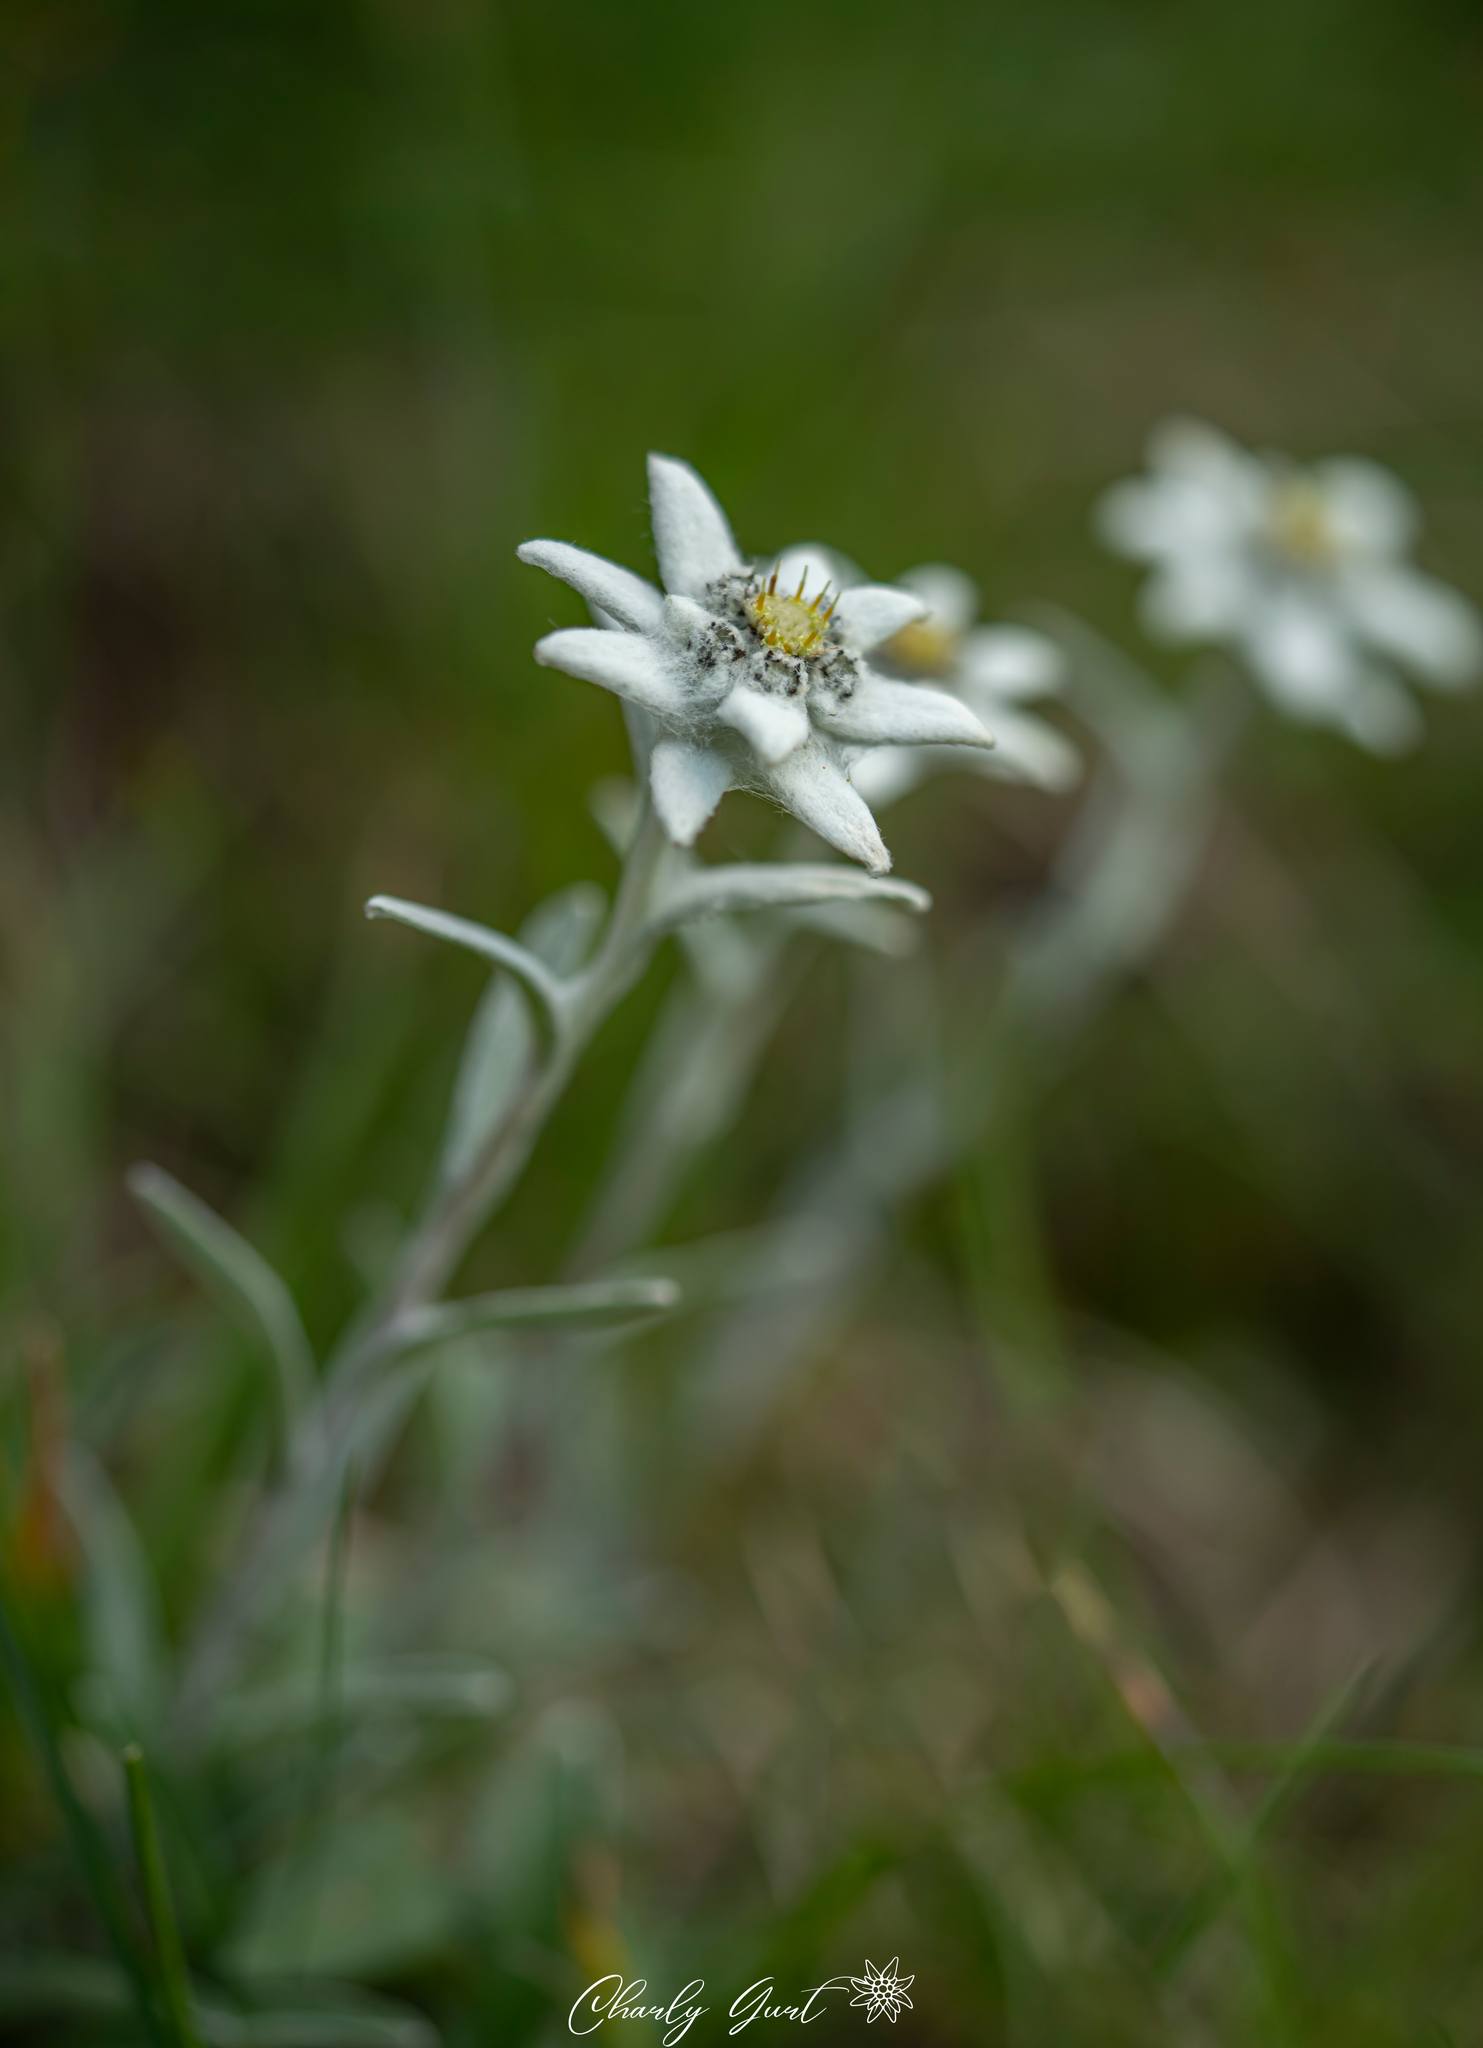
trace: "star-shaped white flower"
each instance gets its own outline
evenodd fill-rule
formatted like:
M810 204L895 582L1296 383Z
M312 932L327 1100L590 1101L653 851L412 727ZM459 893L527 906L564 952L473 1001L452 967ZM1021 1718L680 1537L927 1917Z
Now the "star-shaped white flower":
M968 706L993 734L994 751L970 753L933 748L876 750L859 765L855 784L877 809L904 794L934 772L968 766L994 779L1026 782L1048 791L1063 791L1076 780L1081 760L1073 743L1051 723L1022 707L1058 691L1064 666L1058 649L1047 636L1019 626L979 624L979 589L963 571L944 564L927 564L901 575L898 585L922 600L924 613L904 626L875 653L876 667L898 679L939 684Z
M536 645L537 660L614 691L652 716L664 735L651 750L650 783L658 816L675 844L691 845L727 790L741 786L771 796L840 851L879 874L891 863L868 805L851 781L851 767L868 751L885 745L993 745L977 717L958 698L881 675L863 657L923 614L923 602L907 592L867 584L831 595L822 567L786 582L776 568L758 568L741 557L723 512L699 476L684 462L652 455L649 474L654 540L664 592L627 570L566 543L538 539L519 548L521 558L567 581L585 597L605 625L554 631Z
M901 2011L913 2009L913 2002L907 1994L908 1987L914 1982L914 1972L903 1977L899 1973L899 1957L894 1957L889 1964L879 1969L867 1958L864 1976L851 1978L850 1983L858 1995L851 1999L851 2006L865 2007L867 2023L884 2016L895 2022Z
M1171 419L1150 438L1148 474L1116 485L1099 501L1097 526L1110 547L1151 565L1141 602L1146 625L1161 639L1226 643L1242 655L1275 703L1291 715L1336 726L1376 752L1397 752L1418 737L1421 717L1395 670L1445 690L1466 687L1483 668L1483 624L1475 607L1457 592L1412 567L1407 556L1419 524L1415 502L1397 478L1367 459L1334 458L1303 468L1282 457L1250 453L1210 426Z

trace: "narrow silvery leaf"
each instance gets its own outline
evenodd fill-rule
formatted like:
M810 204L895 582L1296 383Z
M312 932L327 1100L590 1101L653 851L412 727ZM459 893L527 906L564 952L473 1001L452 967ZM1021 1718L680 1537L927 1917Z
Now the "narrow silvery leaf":
M455 915L380 894L366 904L366 917L394 920L429 935L466 948L507 969L538 1001L553 1027L559 1027L563 1016L564 992L561 984L542 960L518 942L490 928Z
M752 911L790 909L822 904L885 903L920 913L931 907L928 893L916 885L832 864L741 864L692 870L676 880L658 907L650 926L655 932L669 931L695 918Z
M330 1697L313 1679L283 1682L236 1694L220 1703L212 1735L218 1747L234 1748L301 1735L329 1717L350 1719L358 1726L367 1720L489 1719L509 1706L514 1687L503 1669L486 1661L467 1658L411 1655L351 1666L339 1675Z
M659 1277L626 1279L503 1291L411 1311L397 1324L393 1347L400 1356L489 1331L543 1327L583 1327L609 1329L671 1311L679 1302L680 1290L672 1280Z
M538 1036L525 995L509 975L492 975L470 1022L455 1083L439 1167L439 1179L445 1184L461 1175L509 1102L536 1058Z
M152 1219L164 1240L204 1285L224 1303L240 1323L263 1342L276 1370L285 1423L291 1423L306 1403L314 1377L313 1355L293 1300L279 1275L230 1225L164 1170L146 1162L132 1168L127 1177L130 1191Z
M508 973L494 973L469 1027L455 1085L439 1169L445 1183L462 1172L507 1105L536 1054L536 1033L525 996ZM560 976L576 973L584 963L605 910L605 898L594 884L581 883L562 891L537 908L522 928L519 941Z
M783 914L786 921L839 942L848 943L890 958L905 958L917 947L921 935L913 914L890 903L841 901L806 906Z
M81 1550L83 1562L83 1615L89 1667L88 1680L100 1687L102 1710L131 1733L150 1725L162 1699L165 1664L165 1631L154 1577L134 1525L97 1460L75 1441L69 1446L61 1478L61 1497Z

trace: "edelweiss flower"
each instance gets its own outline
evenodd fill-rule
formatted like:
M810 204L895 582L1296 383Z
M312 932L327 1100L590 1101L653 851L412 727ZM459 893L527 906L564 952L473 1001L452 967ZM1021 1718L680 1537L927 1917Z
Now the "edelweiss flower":
M867 2023L881 2016L887 2017L894 2023L902 2010L913 2010L913 2002L907 1994L908 1987L914 1982L914 1972L903 1977L899 1975L899 1956L880 1970L867 1959L864 1976L849 1980L858 1994L850 2002L852 2007L859 2006L866 2008Z
M653 716L666 734L651 751L650 780L657 814L674 843L690 846L727 789L745 787L770 795L832 845L878 874L891 862L866 801L851 784L850 769L863 751L886 745L993 745L974 713L953 696L881 676L863 657L924 613L923 601L906 591L866 585L831 595L821 570L784 580L777 567L756 568L741 557L722 510L698 475L683 462L653 455L648 468L654 538L664 593L627 570L566 543L541 540L522 545L519 557L567 581L589 601L606 627L556 630L536 644L536 659L612 690Z
M856 785L876 807L897 799L934 771L968 765L996 779L1026 781L1048 790L1063 790L1075 780L1081 766L1076 748L1051 723L1018 707L1056 692L1061 684L1062 661L1053 641L1026 628L976 624L980 593L962 570L931 563L905 573L898 585L922 600L924 615L907 623L875 653L876 667L898 679L939 682L980 718L993 733L994 751L963 754L957 750L880 748L862 761L855 774ZM842 563L834 572L852 581Z
M1158 428L1149 444L1150 475L1114 485L1098 505L1098 527L1108 545L1153 567L1142 598L1149 631L1169 640L1225 642L1240 651L1277 705L1294 716L1335 725L1374 751L1397 751L1415 739L1421 725L1417 708L1393 671L1397 665L1440 689L1464 688L1483 665L1483 630L1476 609L1455 591L1412 568L1404 557L1420 523L1413 500L1397 479L1374 463L1356 458L1329 459L1304 470L1282 457L1249 453L1212 427L1175 419Z

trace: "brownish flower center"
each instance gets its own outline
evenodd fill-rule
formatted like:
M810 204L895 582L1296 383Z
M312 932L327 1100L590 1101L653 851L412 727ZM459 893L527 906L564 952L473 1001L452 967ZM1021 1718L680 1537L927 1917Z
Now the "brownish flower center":
M1270 518L1271 531L1277 547L1305 568L1319 568L1331 562L1336 552L1336 542L1323 493L1316 484L1303 477L1293 477L1278 485L1273 500Z
M940 678L949 675L955 666L960 637L929 614L910 621L889 640L881 651L881 658L893 668L909 676Z

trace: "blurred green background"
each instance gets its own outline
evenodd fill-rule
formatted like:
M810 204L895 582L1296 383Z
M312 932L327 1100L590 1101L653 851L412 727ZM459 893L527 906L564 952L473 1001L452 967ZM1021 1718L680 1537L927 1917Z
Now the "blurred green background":
M272 1257L326 1342L421 1188L479 979L472 965L360 921L377 888L515 928L541 897L612 866L585 794L626 762L616 706L529 660L531 641L576 605L512 558L520 538L550 532L646 567L645 449L694 460L756 551L821 534L884 578L933 558L968 568L995 617L1054 602L1134 647L1134 578L1091 544L1089 504L1173 409L1298 453L1366 452L1402 472L1427 510L1426 566L1483 596L1482 22L1457 4L1047 5L498 7L471 0L193 6L11 2L3 16L0 349L1 1522L6 1602L52 1728L121 1859L116 1785L85 1708L90 1585L45 1498L43 1445L75 1437L110 1475L173 1639L206 1597L260 1465L249 1353L171 1270L122 1193L130 1160L162 1160ZM770 1969L792 1986L896 1953L917 1973L909 2038L944 2043L1466 2043L1483 2031L1483 1672L1479 1636L1483 1087L1483 711L1434 703L1426 748L1398 766L1255 717L1191 901L1161 954L1020 1088L958 1171L915 1193L857 1291L734 1443L698 1449L686 1427L686 1372L720 1340L702 1317L593 1361L511 1355L433 1394L355 1525L343 1595L352 1637L498 1657L515 1681L507 1713L355 1734L289 1825L307 1745L288 1741L170 1784L166 1839L193 1959L230 2004L246 1976L310 1971L399 1998L460 2044L564 2040L570 1998L605 1967L739 1990ZM735 1125L703 1153L663 1220L664 1242L756 1225L884 1068L988 1060L1001 933L1047 879L1071 804L961 778L892 814L896 865L939 899L914 964L813 960ZM469 1262L471 1285L556 1278L580 1226L670 961L607 1030L514 1203ZM103 1948L33 1748L0 1721L0 1918L14 1958ZM126 2010L61 2017L0 1970L0 2032L24 2041L131 2038ZM769 818L733 797L705 841L713 858L769 844ZM580 1484L551 1445L581 1420Z

